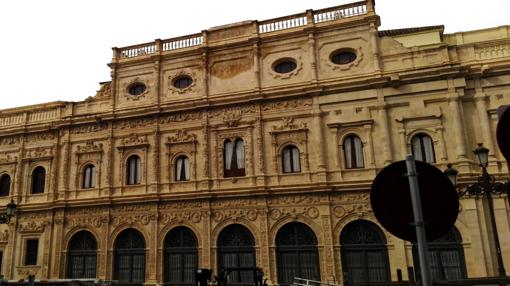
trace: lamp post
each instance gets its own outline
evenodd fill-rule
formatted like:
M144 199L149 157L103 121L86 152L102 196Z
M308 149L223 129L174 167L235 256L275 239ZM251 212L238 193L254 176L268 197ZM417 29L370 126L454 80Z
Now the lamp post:
M13 216L15 215L17 206L12 199L11 201L6 207L6 212L4 213L0 213L0 224L8 224Z
M494 176L490 175L487 170L489 149L485 148L482 143L479 143L477 148L473 152L478 160L479 164L482 169L482 174L477 178L477 182L467 187L465 191L459 191L459 198L465 195L479 197L486 195L489 212L489 216L492 232L494 236L494 242L496 249L498 268L498 272L499 276L506 276L506 274L503 262L499 238L496 225L492 195L493 194L501 194L506 192L506 186L504 183L496 182ZM453 184L456 185L458 171L453 168L451 164L447 164L448 168L444 172Z

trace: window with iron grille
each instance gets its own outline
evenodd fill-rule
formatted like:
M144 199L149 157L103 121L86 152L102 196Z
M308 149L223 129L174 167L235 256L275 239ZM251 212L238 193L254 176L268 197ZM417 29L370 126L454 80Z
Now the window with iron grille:
M127 163L126 174L127 182L126 180L127 185L133 185L140 184L141 180L141 159L137 155L133 155L128 158Z
M83 177L83 183L82 187L85 188L95 188L96 182L96 175L95 166L91 164L89 164L84 168Z
M451 227L453 228L444 236L428 243L428 247L430 268L431 275L433 280L458 280L467 278L467 272L461 235L455 227ZM413 257L416 273L418 277L421 275L419 268L419 263L417 247L413 243Z
M218 237L218 258L219 264L218 273L221 273L222 268L235 267L256 267L255 250L255 243L252 233L245 227L238 224L234 224L228 226L222 230ZM253 285L254 281L253 271L233 271L228 277L227 281L228 285Z
M428 163L435 163L435 154L434 149L433 142L430 136L425 134L421 133L414 136L411 141L412 145L412 152L415 160L422 161Z
M295 277L313 280L320 281L320 276L319 261L316 236L310 228L304 224L296 222L285 224L278 232L276 238L277 265L278 283L281 285L291 285Z
M38 239L27 239L26 242L25 262L24 264L27 265L37 265L38 247Z
M180 226L173 229L166 235L164 243L164 278L165 284L174 285L195 285L195 274L198 267L198 258L197 241L193 232L187 227Z
M83 278L96 278L97 252L97 245L95 237L89 231L80 231L74 235L70 241L68 251L68 272L67 277L72 279Z
M291 173L300 172L300 160L299 149L296 147L292 145L287 145L282 151L282 162L283 172L286 173Z
M10 191L11 179L9 175L5 174L1 176L0 181L0 196L9 196Z
M344 140L343 144L345 163L347 169L360 168L364 168L363 145L361 140L358 136L354 135L348 135Z
M31 193L34 194L40 194L44 193L45 185L45 170L42 166L38 166L33 170L32 175L32 180Z
M239 138L235 140L226 139L224 143L224 177L230 177L245 176L245 154L244 141Z
M188 157L184 156L179 156L175 162L175 180L178 181L186 181L190 180L190 163Z
M390 283L390 273L388 256L386 244L386 239L378 226L370 222L363 220L357 220L348 224L342 231L340 237L342 269L346 275L345 279L347 285L366 285Z
M115 240L114 253L114 280L118 280L122 284L135 284L142 285L145 280L145 267L146 259L145 257L146 253L145 248L146 244L143 235L138 231L134 229L126 229L119 234Z

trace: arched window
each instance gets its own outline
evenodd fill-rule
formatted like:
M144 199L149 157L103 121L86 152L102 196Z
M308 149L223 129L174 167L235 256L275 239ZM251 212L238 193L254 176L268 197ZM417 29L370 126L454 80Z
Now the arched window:
M127 177L127 182L126 180L127 185L131 185L140 184L141 180L141 159L137 155L133 155L128 158L127 163L126 173Z
M143 285L142 284L145 280L145 266L146 262L145 255L145 248L146 244L143 235L138 231L134 229L126 229L119 234L115 241L114 252L114 280L118 280L122 284L126 283Z
M241 139L237 139L234 141L227 139L224 143L224 176L227 177L245 176L245 160L244 141Z
M74 235L70 241L68 249L68 268L67 277L72 279L79 278L96 278L97 252L97 245L95 237L89 231L80 231Z
M175 180L178 181L186 181L190 180L190 165L188 157L184 156L181 156L177 158L175 165Z
M299 149L292 145L290 145L285 147L282 151L282 158L283 172L286 173L300 172L300 160Z
M173 229L166 235L164 243L164 283L174 285L195 285L195 274L198 267L198 261L197 240L193 232L187 227L180 226Z
M222 230L218 237L217 246L218 244L218 273L221 273L222 268L233 267L255 267L256 265L254 242L253 236L247 228L238 224L234 224L228 226ZM233 271L228 277L228 285L253 284L254 280L253 271Z
M411 141L412 145L412 153L416 160L422 161L428 163L435 163L435 154L434 149L433 142L430 136L425 134L421 133L414 136Z
M434 280L458 280L467 278L467 274L461 235L455 227L451 227L453 228L444 236L428 243L429 256L429 260L432 278ZM415 268L415 270L419 276L419 265L418 252L415 244L413 244L413 257Z
M95 166L91 164L89 164L84 168L83 177L83 182L82 187L85 188L95 188L96 184L96 177Z
M32 175L32 180L31 193L34 194L40 194L44 193L45 185L45 170L42 166L38 166L33 170Z
M11 179L9 175L7 174L5 174L0 177L0 196L9 196L10 191Z
M388 256L386 244L386 239L383 233L378 226L370 222L362 220L357 220L348 224L342 231L340 236L342 268L344 273L348 273L345 278L348 285L361 285L382 284L390 282L390 273Z
M364 168L363 145L361 140L358 136L354 135L348 135L344 140L343 144L345 163L347 169L360 168Z
M276 236L277 267L278 277L278 284L283 285L289 285L293 283L294 277L320 281L320 274L319 261L316 236L310 228L302 223L294 222L287 224L280 229Z

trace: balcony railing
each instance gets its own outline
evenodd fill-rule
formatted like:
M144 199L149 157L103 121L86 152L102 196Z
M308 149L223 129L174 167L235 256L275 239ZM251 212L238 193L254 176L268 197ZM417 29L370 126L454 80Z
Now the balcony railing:
M322 9L316 11L310 10L306 12L267 20L256 22L257 27L256 30L258 34L263 34L311 25L352 17L368 14L368 0ZM135 45L121 48L114 48L114 59L131 58L154 54L160 52L172 51L182 49L208 44L202 33L188 35L142 44Z

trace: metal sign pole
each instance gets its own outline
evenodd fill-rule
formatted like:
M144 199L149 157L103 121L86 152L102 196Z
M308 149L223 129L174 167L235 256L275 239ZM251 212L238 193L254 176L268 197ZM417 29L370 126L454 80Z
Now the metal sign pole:
M422 281L424 286L432 286L430 274L428 251L428 249L425 232L425 228L423 218L422 207L418 184L416 168L414 157L411 155L407 155L406 158L407 174L409 182L412 206L413 209L414 221L416 232L418 252L421 274Z

